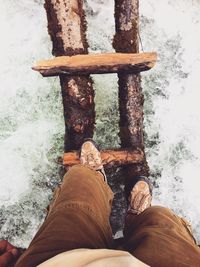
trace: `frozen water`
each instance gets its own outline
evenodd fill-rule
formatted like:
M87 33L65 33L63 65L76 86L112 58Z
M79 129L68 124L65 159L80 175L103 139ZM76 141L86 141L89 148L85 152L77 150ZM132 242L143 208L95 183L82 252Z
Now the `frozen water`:
M58 80L54 78L45 79L30 69L36 60L51 57L51 44L46 27L46 16L42 1L31 0L7 1L0 0L1 7L0 22L1 33L0 54L1 59L0 72L1 83L0 88L1 103L0 108L0 220L1 237L7 238L16 245L27 246L45 216L45 208L51 197L51 191L60 182L59 167L54 160L62 154L64 127L62 112L62 104ZM142 75L143 88L145 97L145 128L146 150L151 171L151 177L155 184L154 197L154 203L170 207L180 215L186 217L193 225L196 237L200 243L200 208L199 180L200 166L200 107L199 103L200 65L200 2L196 0L159 1L153 0L140 0L140 12L141 16L140 31L143 49L147 51L158 51L159 61L154 69ZM96 92L96 104L97 122L95 138L103 147L119 146L119 140L117 134L118 128L117 80L116 75L98 76L94 76ZM111 51L114 31L113 0L85 0L88 24L88 35L91 52Z

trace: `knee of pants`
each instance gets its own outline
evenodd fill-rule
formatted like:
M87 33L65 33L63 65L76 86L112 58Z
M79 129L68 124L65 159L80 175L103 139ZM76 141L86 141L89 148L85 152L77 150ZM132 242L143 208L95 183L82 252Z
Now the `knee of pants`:
M109 214L113 197L113 193L107 184L106 185L99 173L91 169L81 165L76 165L69 170L64 177L60 192L59 191L59 196L55 204L58 205L71 201L82 203L92 206L92 208L96 210L100 210L105 209Z
M80 165L75 165L70 168L64 176L63 178L62 187L64 187L66 183L75 183L78 187L82 182L87 183L87 181L91 181L92 179L97 185L100 179L101 181L101 176L99 173L92 169L83 165L79 164Z
M160 206L152 206L146 210L140 215L139 216L143 217L143 221L145 222L145 225L153 226L154 225L166 227L167 226L174 225L174 221L175 223L177 220L177 216L168 208L167 208Z
M177 216L169 209L164 207L158 206L153 206L151 207L150 207L140 214L136 216L134 215L129 214L128 222L127 226L132 229L132 231L141 227L148 226L170 227L170 226L174 225L174 220L177 220Z

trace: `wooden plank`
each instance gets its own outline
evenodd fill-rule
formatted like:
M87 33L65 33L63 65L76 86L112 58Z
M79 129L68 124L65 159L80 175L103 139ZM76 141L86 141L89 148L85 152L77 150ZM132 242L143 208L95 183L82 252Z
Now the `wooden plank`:
M103 165L110 166L115 166L126 165L135 163L139 163L143 161L144 157L144 153L140 150L131 150L120 149L116 150L105 150L101 151L101 157L103 164ZM79 153L78 151L74 151L66 153L65 153L63 157L63 164L66 166L70 166L78 164L80 164Z
M69 57L67 56L55 57L54 59L38 61L32 69L41 73L45 77L49 76L53 76L61 74L73 75L74 74L84 75L89 74L113 73L122 71L139 73L139 72L148 70L152 68L155 64L157 60L157 55L154 51L150 53L136 53L132 54L118 53L94 54L86 55L77 55Z

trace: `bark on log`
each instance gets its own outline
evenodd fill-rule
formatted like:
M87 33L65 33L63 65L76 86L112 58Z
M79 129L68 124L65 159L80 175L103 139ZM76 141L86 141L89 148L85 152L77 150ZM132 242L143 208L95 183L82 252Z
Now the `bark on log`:
M72 74L85 75L92 73L94 74L109 73L114 73L119 71L123 71L127 73L137 73L151 69L155 65L157 57L156 53L142 53L134 54L114 53L110 54L109 53L105 54L78 55L69 57L63 56L48 60L39 61L32 69L39 72L45 77L51 76L55 76L61 74L74 75Z
M140 74L130 74L118 73L119 81L119 98L120 120L120 134L121 144L122 148L126 147L130 147L133 149L140 149L144 152L143 124L143 105L144 99L141 87ZM116 51L122 53L139 53L139 40L138 36L139 32L139 0L115 0L115 14L116 30L116 34L114 38L113 45ZM138 175L139 174L148 176L149 172L148 166L145 157L142 163L133 165L125 169L128 173L129 179L127 179L127 193L135 180L135 183Z
M133 151L131 150L103 150L105 151L101 151L101 156L103 164L104 165L111 167L115 166L114 167L122 165L126 165L134 163L138 163L142 162L144 157L144 153L142 151L138 150ZM79 154L79 152L77 151L73 151L71 152L65 153L63 159L63 163L66 167L69 166L75 165L80 163Z
M80 146L85 138L93 136L95 118L94 103L94 92L92 84L92 81L89 76L83 76L85 77L60 75L60 82L62 90L65 124L65 151L68 151L72 149L79 149ZM82 0L45 0L45 8L47 13L48 25L48 31L51 37L53 44L53 50L52 52L54 56L70 56L78 54L87 54L88 45L86 38L86 26L85 17Z

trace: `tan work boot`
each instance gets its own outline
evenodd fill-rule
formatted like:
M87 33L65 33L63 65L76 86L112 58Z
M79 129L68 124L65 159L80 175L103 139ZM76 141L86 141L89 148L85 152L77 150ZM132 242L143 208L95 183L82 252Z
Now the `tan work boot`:
M102 162L100 152L97 148L96 143L91 139L86 139L86 141L82 144L80 152L80 160L82 165L88 166L96 171L98 171L102 175L105 182L107 182L106 174L105 173Z
M146 209L151 206L152 196L152 187L149 181L146 177L140 177L137 183L133 187L129 197L129 205L128 212L131 213L135 214L137 215L141 213Z

